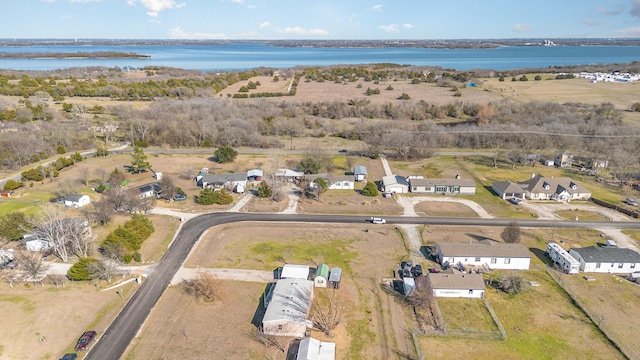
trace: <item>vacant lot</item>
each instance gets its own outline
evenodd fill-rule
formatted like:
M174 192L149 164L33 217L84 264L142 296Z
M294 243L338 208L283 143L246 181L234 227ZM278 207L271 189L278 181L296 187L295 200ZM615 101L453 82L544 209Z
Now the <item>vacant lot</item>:
M540 286L531 288L528 292L516 295L507 295L497 290L488 288L486 293L507 333L507 340L478 340L441 337L420 337L420 346L428 359L570 359L586 358L597 359L624 359L623 355L614 348L582 312L573 305L570 299L545 271L528 271L522 273L526 279L539 282ZM465 307L461 304L459 311L464 312Z
M596 281L587 281L581 276L572 276L555 272L565 290L580 304L593 320L629 358L634 359L640 358L640 345L637 341L637 336L640 332L640 310L637 305L640 298L640 286L636 285L617 276L606 274L587 274L596 278Z
M463 204L454 202L437 202L425 201L417 204L414 208L416 212L419 216L444 217L478 217L477 213L467 206Z
M448 330L487 331L497 332L498 328L491 316L483 300L479 299L449 298L438 298L437 301Z
M189 267L216 267L271 270L286 263L308 264L313 267L322 262L343 268L343 280L338 294L350 305L345 322L336 329L335 336L328 340L337 342L338 359L393 359L396 351L411 353L411 342L404 329L412 325L412 318L408 308L399 303L394 295L387 294L381 285L382 278L390 276L394 265L406 254L402 242L391 227L381 226L375 231L364 232L365 226L344 225L339 228L312 224L306 225L249 223L240 225L220 226L210 230L202 239L187 261ZM235 359L260 358L270 356L274 359L284 359L284 354L258 344L245 336L252 328L251 322L265 284L225 281L222 301L212 304L200 304L172 288L156 307L141 334L129 350L127 359L147 358L162 355L167 358L188 357L202 358L215 353L216 358ZM321 334L314 332L313 337L324 338Z

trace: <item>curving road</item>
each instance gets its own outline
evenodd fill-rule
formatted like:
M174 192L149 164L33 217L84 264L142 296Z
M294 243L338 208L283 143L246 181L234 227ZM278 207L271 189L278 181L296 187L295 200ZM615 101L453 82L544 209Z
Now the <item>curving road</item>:
M85 359L119 359L141 327L173 277L185 261L192 248L204 232L210 227L227 223L249 221L274 222L339 223L357 223L370 226L376 226L366 222L371 217L365 216L335 215L266 214L226 213L212 213L198 216L184 223L175 240L162 258L120 313L87 355ZM465 226L504 226L513 220L507 219L408 217L386 217L387 224L419 224ZM536 220L517 220L520 227L559 228L595 228L640 229L640 222L611 222Z

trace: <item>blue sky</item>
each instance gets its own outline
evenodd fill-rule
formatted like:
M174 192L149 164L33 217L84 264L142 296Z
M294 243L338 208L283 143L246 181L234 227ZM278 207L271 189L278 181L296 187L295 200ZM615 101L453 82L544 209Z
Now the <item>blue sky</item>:
M0 27L0 38L76 38L137 39L391 39L455 39L588 37L597 38L640 38L640 0L341 0L47 0L2 0L0 7L4 15Z

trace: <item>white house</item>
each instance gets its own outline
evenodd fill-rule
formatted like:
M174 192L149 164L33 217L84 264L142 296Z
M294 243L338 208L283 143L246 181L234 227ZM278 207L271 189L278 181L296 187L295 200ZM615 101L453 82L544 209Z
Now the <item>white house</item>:
M247 186L247 173L228 173L226 174L201 174L196 178L197 186L214 190L226 189L225 190L239 193L243 193Z
M262 322L262 332L267 335L296 337L301 338L305 336L307 330L313 328L313 323L307 319L313 297L314 281L292 278L278 280L275 286L271 292L266 298L265 305L267 306Z
M288 278L304 279L304 280L308 279L310 270L309 266L307 265L285 264L282 269L280 276L281 279Z
M133 189L130 190L132 195L136 196L140 199L146 199L144 198L154 197L158 195L159 189L158 183L153 182L155 183L150 183L139 186L137 188Z
M89 204L90 204L90 198L88 195L74 194L70 194L64 198L64 203L66 207L70 207L77 208L85 206Z
M467 266L487 267L490 269L501 269L528 270L530 265L531 255L528 249L523 244L509 244L486 240L478 242L458 243L437 243L437 250L438 259L441 264L452 266L460 264Z
M305 338L300 341L297 354L296 356L296 360L334 360L336 347L334 342L325 342L309 337L310 338Z
M309 181L309 187L315 187L314 180L320 178L324 180L327 184L327 190L352 190L355 188L355 184L354 180L352 176L335 176L327 174L308 174L301 177Z
M449 195L453 194L472 195L476 194L476 185L473 179L435 179L413 178L409 178L410 190L412 193L433 194L445 194Z
M578 274L580 269L580 262L559 245L554 242L548 242L546 248L546 254L553 260L555 265L559 267L564 272L568 274Z
M382 178L382 191L389 193L409 193L409 185L407 181L404 177L397 175L389 175Z
M477 298L482 299L486 290L484 280L481 274L469 273L450 274L448 273L429 273L427 276L435 297Z
M640 254L630 249L606 246L602 247L594 246L582 248L574 248L570 249L569 253L580 262L580 269L584 272L607 273L615 273L628 274L640 270Z
M289 169L278 169L274 175L275 178L278 179L285 181L291 182L297 180L306 174L303 174L305 173Z
M366 181L366 180L368 176L367 170L365 166L364 166L359 165L354 167L354 177L355 181L361 182Z
M527 197L534 200L553 200L560 201L583 200L588 200L591 196L591 192L587 189L570 178L566 177L561 177L557 178L551 177L545 177L539 174L538 175L532 174L531 179L523 186Z

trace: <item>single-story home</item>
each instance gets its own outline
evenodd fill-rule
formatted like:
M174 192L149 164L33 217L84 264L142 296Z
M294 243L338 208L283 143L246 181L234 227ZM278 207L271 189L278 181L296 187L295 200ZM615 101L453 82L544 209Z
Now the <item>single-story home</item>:
M91 201L89 196L88 195L76 194L70 194L64 198L64 203L66 207L70 207L77 208L82 207L88 205Z
M538 175L532 174L531 178L524 186L527 198L535 200L554 200L559 201L582 200L588 200L591 196L591 192L587 189L570 178L566 177L545 177L539 174Z
M327 184L327 190L352 190L355 188L355 184L354 180L352 176L335 176L327 174L308 174L301 177L302 178L309 181L309 186L313 188L316 184L312 181L319 178L324 179Z
M327 287L330 272L329 268L327 264L321 264L317 267L315 275L314 280L315 287Z
M280 276L281 279L289 278L304 279L308 279L310 271L310 269L308 265L285 264L282 269Z
M292 182L299 179L300 178L305 175L304 173L289 169L278 169L274 175L275 178L280 180Z
M483 277L481 274L469 273L460 273L456 274L442 273L429 273L427 276L435 297L446 297L469 298L483 298L485 291L485 285Z
M334 360L336 347L334 342L325 342L309 337L301 340L299 344L298 351L296 356L296 360Z
M368 175L366 167L361 165L358 165L354 167L354 173L353 171L355 181L362 182L367 180Z
M528 270L530 265L531 255L528 249L523 244L517 244L501 243L489 240L484 240L477 242L453 243L437 243L437 256L440 264L452 266L460 264L467 266L487 267L490 269L501 269Z
M476 192L476 185L473 179L435 179L413 178L409 178L410 190L412 193L433 194L445 194L449 195L451 194L474 195Z
M492 191L503 199L511 198L513 197L523 199L525 198L526 191L524 190L522 186L510 181L499 181L492 184Z
M303 338L308 330L313 327L313 323L307 319L311 305L313 294L314 282L309 280L292 278L278 280L271 293L265 301L266 309L262 322L262 332L267 335L296 337Z
M15 192L14 190L0 190L0 197L4 197L8 198L13 196Z
M389 175L382 178L382 184L381 191L388 193L409 193L409 185L405 177L397 175Z
M214 190L224 189L238 193L242 193L245 191L247 184L247 173L228 173L226 174L204 174L200 175L196 178L197 186L204 188L202 189L208 188Z
M568 253L580 262L580 269L584 272L607 273L622 273L626 274L635 272L640 270L640 254L630 249L605 246L601 247L595 246L580 248L572 248Z
M154 182L138 186L137 188L129 190L129 191L132 196L136 196L140 199L146 199L144 198L154 197L158 196L159 192L159 187L158 183Z
M260 169L252 169L247 172L247 180L250 181L254 181L258 182L262 181L262 180L264 176L263 171Z

